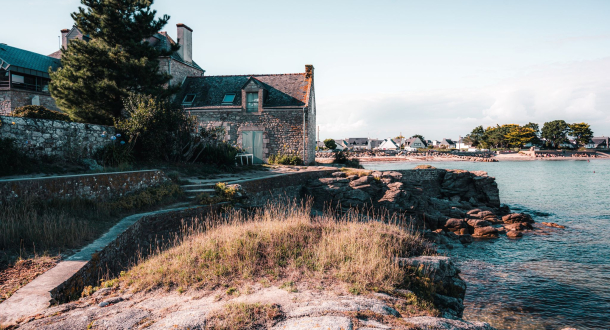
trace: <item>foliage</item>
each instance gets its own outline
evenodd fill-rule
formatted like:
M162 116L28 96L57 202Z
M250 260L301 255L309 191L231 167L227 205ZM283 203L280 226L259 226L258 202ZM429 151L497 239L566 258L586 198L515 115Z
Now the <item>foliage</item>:
M53 111L46 108L42 106L32 105L27 105L20 107L16 108L11 114L12 116L17 117L24 117L37 119L58 120L66 121L70 121L70 116L66 114L57 111Z
M417 166L413 168L416 169L436 169L436 168L430 165L417 165Z
M536 136L534 129L528 127L512 126L511 129L505 136L506 141L509 146L519 147L520 149L524 145L535 140Z
M342 164L346 167L359 168L363 168L360 164L358 159L354 157L349 158L346 153L346 152L341 151L337 151L334 155L334 159L333 163L338 164Z
M590 141L593 136L593 132L590 127L587 123L581 122L583 123L575 123L569 125L569 135L575 139L577 149L581 145L586 145Z
M270 155L269 159L268 160L269 164L288 165L302 165L303 163L302 158L299 156L295 154L283 154L281 155Z
M290 150L288 146L284 145L278 153L279 154L271 155L268 159L269 164L288 165L303 165L302 158L295 152Z
M557 120L553 121L544 123L541 133L541 138L546 139L547 143L554 147L558 147L562 143L566 142L568 140L567 137L570 127L564 120Z
M15 145L15 140L8 138L0 138L0 177L20 173L22 173L24 169L30 168L32 164L33 160L29 157L23 152Z
M466 143L476 147L480 146L483 143L484 139L485 131L483 127L484 126L479 126L475 128L474 128L471 133L465 136L463 140L465 144Z
M169 49L157 49L146 41L163 28L169 20L170 16L164 15L156 20L156 10L150 10L154 0L80 0L84 7L79 7L78 11L71 14L76 26L91 41L71 40L61 58L62 67L51 73L50 91L59 107L74 119L83 122L111 125L114 118L120 118L123 110L123 98L131 92L140 94L166 96L174 93L177 88L164 88L171 78L170 74L160 73L159 68L159 56L169 56L179 49L179 45L171 45Z
M132 94L125 100L125 107L128 118L115 120L115 127L126 134L129 140L129 145L133 145L134 155L137 160L156 161L176 161L189 160L195 153L192 133L195 129L196 122L194 118L186 114L183 110L172 105L169 99L150 95Z
M334 139L327 139L323 141L326 148L330 150L335 150L337 147L337 145Z
M120 140L121 135L120 133L115 136L109 137L112 141L95 151L92 157L102 165L108 167L117 167L132 164L135 160L133 153L133 143L127 143L123 140ZM105 131L102 137L106 137Z
M108 208L116 210L131 210L140 209L156 205L167 199L181 196L183 192L178 184L172 183L165 183L155 187L148 188L133 194L130 194L114 201L108 203Z

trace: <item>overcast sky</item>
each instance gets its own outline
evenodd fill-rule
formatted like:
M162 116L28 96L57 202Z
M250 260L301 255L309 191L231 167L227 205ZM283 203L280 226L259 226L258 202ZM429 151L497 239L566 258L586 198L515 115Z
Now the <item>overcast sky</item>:
M420 134L429 139L454 138L465 135L478 125L537 122L564 119L569 122L589 122L597 135L610 135L610 1L601 0L503 1L484 0L476 1L404 1L334 1L236 1L156 0L153 7L160 14L169 14L171 19L165 30L175 37L177 23L184 23L193 29L193 58L210 75L280 73L304 72L304 64L314 64L318 117L321 138L369 137L378 138ZM0 42L44 54L57 50L59 31L73 25L69 14L78 8L80 0L1 0Z

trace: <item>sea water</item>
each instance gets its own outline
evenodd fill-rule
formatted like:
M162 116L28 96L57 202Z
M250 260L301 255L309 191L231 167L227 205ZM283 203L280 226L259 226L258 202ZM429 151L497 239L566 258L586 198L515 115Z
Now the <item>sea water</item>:
M550 235L528 234L515 241L502 236L498 239L480 241L464 246L458 245L447 253L455 258L469 287L466 292L464 319L485 321L500 329L561 329L569 326L579 329L610 329L610 160L538 161L505 161L493 163L452 162L392 162L364 163L364 168L378 170L393 170L412 169L417 165L428 164L438 168L486 171L491 176L496 178L502 203L508 205L513 212L526 212L531 214L537 222L555 222L567 228L554 230Z

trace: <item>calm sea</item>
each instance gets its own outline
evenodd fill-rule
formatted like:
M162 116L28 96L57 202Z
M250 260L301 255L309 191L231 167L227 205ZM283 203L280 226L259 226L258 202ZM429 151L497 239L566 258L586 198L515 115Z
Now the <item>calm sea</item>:
M411 162L367 163L363 164L366 169L387 170L410 169L419 164L429 164L438 168L473 170L482 170L496 178L502 202L517 212L529 212L537 222L547 221L565 225L568 229L558 230L550 235L526 235L520 240L509 240L505 236L496 240L478 241L464 247L459 245L448 253L456 257L468 286L465 302L465 319L485 321L500 329L560 329L569 326L579 329L610 329L610 161L605 160L579 161L509 161L494 163L448 162Z

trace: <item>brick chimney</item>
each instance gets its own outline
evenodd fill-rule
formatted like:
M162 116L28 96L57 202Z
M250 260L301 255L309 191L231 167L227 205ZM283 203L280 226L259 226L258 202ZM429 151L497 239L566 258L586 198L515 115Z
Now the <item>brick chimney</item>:
M63 29L61 30L62 42L62 49L66 49L68 43L67 36L70 31L69 29Z
M306 76L307 78L312 77L314 73L314 69L313 65L309 64L307 65L305 65L305 70Z
M193 30L184 24L178 22L177 27L177 32L178 44L180 45L180 49L178 51L179 54L186 63L192 63L192 34Z

